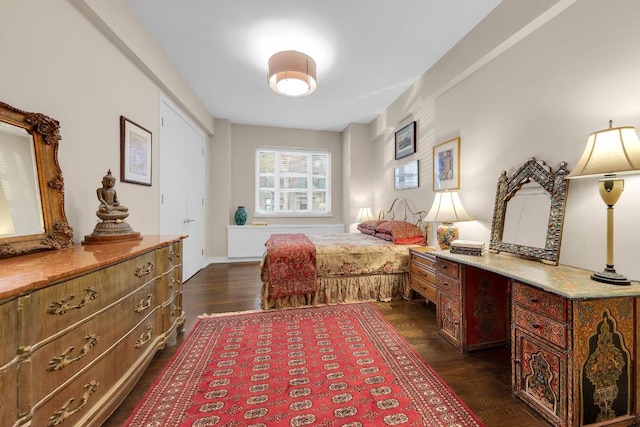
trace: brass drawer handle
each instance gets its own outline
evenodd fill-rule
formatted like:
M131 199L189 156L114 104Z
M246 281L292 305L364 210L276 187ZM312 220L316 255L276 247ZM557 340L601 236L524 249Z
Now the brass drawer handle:
M75 348L72 346L66 349L62 355L55 357L50 361L46 371L56 371L61 369L73 362L77 361L81 359L87 354L89 350L97 344L97 338L95 334L92 334L85 337L85 342L78 356L73 357L72 354Z
M144 300L141 301L136 304L135 309L134 309L136 313L140 313L147 309L152 305L154 298L153 294L149 294L146 299L146 301Z
M84 386L85 390L81 398L77 407L73 409L70 408L76 399L72 398L68 399L62 408L54 413L49 419L47 426L50 427L56 426L60 424L68 418L82 409L87 403L89 398L97 389L100 384L94 380Z
M70 302L75 299L75 295L70 295L65 299L59 302L55 302L51 303L47 311L48 314L54 314L63 315L68 311L74 309L79 309L87 305L91 300L95 300L97 297L98 291L92 288L85 288L85 295L82 299L79 304L73 306Z
M146 266L136 268L135 275L136 277L140 277L144 276L149 275L154 268L154 263L150 262L145 265Z
M175 252L171 251L168 256L168 258L172 263L174 262L174 258L180 258L180 256L179 252Z
M168 286L171 290L172 288L173 290L174 286L179 289L180 289L181 283L181 281L174 278L172 278Z
M142 334L136 341L134 346L135 348L139 348L151 340L153 331L153 327L149 326L146 333Z
M424 271L420 270L419 269L418 273L423 276L426 277L429 275Z

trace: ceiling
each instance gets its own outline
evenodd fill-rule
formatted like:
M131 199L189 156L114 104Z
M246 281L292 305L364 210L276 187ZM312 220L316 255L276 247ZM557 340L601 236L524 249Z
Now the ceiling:
M214 118L229 120L233 123L318 130L343 131L349 123L369 123L374 119L492 10L500 0L286 0L127 0L134 11ZM285 97L272 91L267 82L267 61L271 55L282 50L298 50L311 56L317 63L318 89L313 94L303 97Z

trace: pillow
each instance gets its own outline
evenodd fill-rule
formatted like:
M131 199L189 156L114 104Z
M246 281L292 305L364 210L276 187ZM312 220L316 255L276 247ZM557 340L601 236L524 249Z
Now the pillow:
M372 220L368 221L365 221L359 224L358 223L357 229L362 233L371 235L375 235L376 229L377 226L386 221L378 220Z
M386 221L380 224L376 228L376 237L386 238L386 236L392 236L392 241L396 244L415 244L424 242L424 237L419 227L405 221L393 220L391 221Z

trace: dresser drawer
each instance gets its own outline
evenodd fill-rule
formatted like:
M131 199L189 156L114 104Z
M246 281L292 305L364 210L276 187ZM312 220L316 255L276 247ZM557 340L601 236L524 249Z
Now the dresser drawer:
M0 321L2 325L2 336L0 348L0 372L2 367L2 366L14 360L17 356L18 344L18 299L14 299L1 304L0 305Z
M411 253L411 261L421 265L430 270L435 271L436 265L435 267L436 261L434 255L426 253L417 253L412 250Z
M18 364L16 363L11 366L0 367L0 394L1 403L0 406L0 420L7 425L12 426L17 425L19 401L17 394L19 388L15 385L20 383L18 375Z
M65 334L58 337L43 347L34 351L31 357L32 372L36 380L32 387L32 397L35 403L39 401L62 384L72 376L84 369L121 340L155 311L161 311L157 303L158 298L155 283L143 287L122 302L101 313Z
M31 341L37 343L66 328L98 312L142 285L155 279L155 252L149 252L128 261L122 262L71 280L33 292L30 297L30 312L34 316Z
M436 284L438 291L445 292L453 296L461 296L461 281L453 279L445 275L441 274L437 274L436 279Z
M118 387L122 387L121 383L131 377L135 371L146 365L155 352L159 337L159 326L162 320L162 314L160 310L156 310L153 314L128 334L123 340L119 341L109 353L101 355L100 360L96 361L90 369L80 374L54 394L50 394L46 400L37 405L31 422L33 426L61 425L78 426L92 426L98 424L92 419L101 409L99 405L104 404L104 400ZM62 422L63 416L69 417Z
M459 280L461 276L460 275L460 264L453 261L446 260L441 258L437 258L436 267L438 274L443 274L448 276L451 278Z
M436 300L436 292L435 283L424 279L423 277L412 273L410 280L410 285L412 289L413 289L426 298L434 303ZM435 279L435 275L433 278Z
M514 281L512 285L512 295L513 301L526 308L545 315L559 322L563 322L567 320L567 304L566 299L562 297L531 286Z
M515 326L527 332L563 349L567 349L570 341L569 332L567 324L554 321L546 317L542 314L523 308L518 305L514 305L514 318Z
M178 241L171 244L165 247L161 248L156 251L156 269L158 273L165 273L169 271L175 267L181 266L182 264L181 253L182 255L182 241Z

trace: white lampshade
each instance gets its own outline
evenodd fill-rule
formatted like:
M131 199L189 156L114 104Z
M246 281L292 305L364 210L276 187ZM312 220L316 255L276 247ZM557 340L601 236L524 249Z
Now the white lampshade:
M358 222L362 222L372 220L374 219L371 208L369 207L364 207L360 208L356 217L356 221Z
M315 91L317 87L316 64L314 60L306 54L292 50L279 52L270 57L268 64L268 77L270 87L276 92L283 95L292 96L302 96L310 94Z
M459 192L447 191L437 192L432 206L424 220L426 221L451 223L454 222L472 220L472 216L468 213L462 205L458 193Z
M606 129L595 132L589 135L586 147L580 160L566 178L573 178L612 174L624 174L640 170L640 142L634 127L626 126Z

